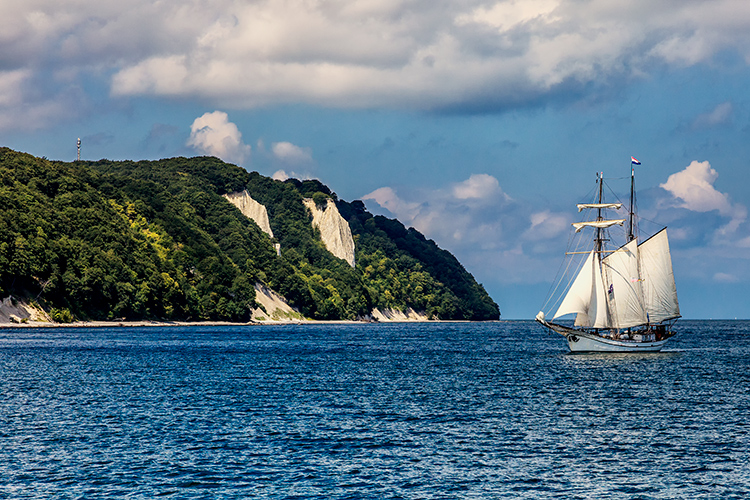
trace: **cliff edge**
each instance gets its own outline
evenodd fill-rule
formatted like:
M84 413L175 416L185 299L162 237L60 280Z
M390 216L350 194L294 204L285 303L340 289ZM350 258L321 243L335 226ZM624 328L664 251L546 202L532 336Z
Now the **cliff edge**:
M266 207L255 200L250 196L247 190L223 195L224 197L240 210L242 214L251 219L267 234L272 238L274 237L269 221Z
M326 206L322 209L310 198L305 198L303 202L313 215L313 226L319 229L322 241L331 254L346 261L350 266L355 267L355 247L350 227L346 220L341 216L335 203L331 198L327 199Z

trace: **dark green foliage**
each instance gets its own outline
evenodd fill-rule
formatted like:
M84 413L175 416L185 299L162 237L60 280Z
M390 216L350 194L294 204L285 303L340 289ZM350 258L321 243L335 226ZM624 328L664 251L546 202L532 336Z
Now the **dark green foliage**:
M413 308L443 319L495 319L499 314L497 307L454 257L412 229L406 230L400 223L366 213L361 202L345 203L319 181L276 181L209 157L175 158L157 161L52 162L0 147L0 295L29 295L50 307L56 321L64 322L79 319L247 320L255 303L254 283L265 282L308 317L319 319L353 319L367 315L373 307ZM358 261L355 269L327 252L301 200L311 198L321 207L333 198L355 234ZM221 196L245 189L268 210L274 241ZM282 255L278 257L272 244L281 243Z
M349 203L341 201L337 203L340 213L348 222L355 238L358 265L362 269L369 287L376 290L374 307L410 307L427 312L430 316L441 319L487 320L500 318L499 308L486 292L450 253L440 248L413 228L406 229L399 221L373 215L366 211L363 203L359 200Z

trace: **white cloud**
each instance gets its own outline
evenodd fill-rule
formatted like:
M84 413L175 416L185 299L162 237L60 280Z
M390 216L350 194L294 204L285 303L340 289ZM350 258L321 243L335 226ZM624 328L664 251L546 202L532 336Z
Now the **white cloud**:
M44 127L50 121L56 121L66 117L70 118L77 115L77 110L80 106L80 97L77 92L63 90L53 95L43 96L34 96L32 92L34 72L29 69L19 69L4 71L0 70L0 131L7 130L34 130Z
M718 272L714 274L713 279L714 281L722 283L735 283L740 281L738 276L733 274L729 274L724 272Z
M497 2L492 6L481 5L468 14L458 16L455 22L459 25L485 24L499 30L507 30L514 27L537 20L553 21L559 19L554 16L554 12L560 5L559 0L512 0L504 2Z
M747 219L748 211L745 205L738 203L732 203L728 194L719 192L713 185L719 175L711 166L708 161L701 162L693 161L683 170L669 176L666 182L659 186L671 194L677 207L700 213L716 212L729 221L717 228L715 226L710 229L713 234L713 244L721 246L742 246L738 231L743 225Z
M272 144L271 151L276 159L285 163L294 165L299 164L303 164L312 162L312 152L310 148L303 148L295 145L289 142L277 142Z
M419 214L420 208L420 203L410 202L401 199L391 187L382 187L362 197L363 200L372 200L395 215L404 222L408 224L413 223Z
M273 173L271 177L275 180L284 181L290 178L305 180L313 179L314 177L308 172L303 171L299 172L295 171L288 171L283 169L279 169Z
M722 214L727 216L731 211L731 205L728 195L715 190L713 184L718 177L718 173L711 166L708 161L701 162L693 161L685 169L669 176L666 182L659 186L670 192L673 196L681 201L680 206L693 211L702 212L717 210Z
M474 174L464 181L448 185L442 189L399 191L391 187L382 187L366 195L362 199L367 201L371 200L398 218L404 225L413 227L452 252L473 271L503 283L514 282L536 283L550 278L544 273L559 262L559 253L551 254L548 244L536 246L541 240L558 237L569 225L567 218L547 212L528 217L529 210L503 192L497 179L489 174ZM535 248L525 248L528 243ZM546 255L540 257L539 249Z
M21 100L22 96L22 89L25 82L30 77L30 71L26 70L17 70L13 71L8 71L0 72L0 107L7 107Z
M487 174L472 174L469 179L457 184L453 188L453 194L456 199L486 199L495 196L506 196L501 191L498 180L492 176Z
M215 156L225 161L242 165L250 157L251 146L243 143L241 134L235 124L229 121L227 113L219 111L213 111L195 119L191 126L191 133L186 145L203 154Z
M545 211L532 213L530 217L531 226L524 232L524 238L531 241L542 240L547 240L555 237L571 229L570 216L567 214L557 213L553 213L548 210L543 210Z
M733 109L731 102L725 102L716 106L714 109L709 112L698 115L693 122L693 129L712 127L726 123L731 120Z
M279 170L278 170L272 175L272 179L281 181L285 181L290 178L290 176L285 170L281 169Z
M492 239L487 237L500 233L500 220L495 218L494 210L503 205L509 198L503 196L497 179L487 174L474 174L465 181L451 185L447 189L427 191L421 190L412 191L407 194L408 198L402 198L392 187L382 187L364 196L362 200L372 200L399 218L405 225L414 227L430 237L436 238L446 244L451 241L455 244L466 244L482 240L486 242ZM489 197L493 193L499 194L495 197ZM477 205L477 201L484 202Z

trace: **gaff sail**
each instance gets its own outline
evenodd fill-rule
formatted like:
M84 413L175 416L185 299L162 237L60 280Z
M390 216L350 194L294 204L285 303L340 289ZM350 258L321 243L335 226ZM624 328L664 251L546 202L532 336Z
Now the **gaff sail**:
M645 306L650 323L658 323L663 321L680 317L680 313L666 228L665 228L638 246Z

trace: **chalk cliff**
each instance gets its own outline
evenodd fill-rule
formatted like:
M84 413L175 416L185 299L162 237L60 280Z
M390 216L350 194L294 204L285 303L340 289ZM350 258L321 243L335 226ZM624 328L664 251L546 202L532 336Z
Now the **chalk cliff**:
M334 201L329 198L325 207L321 210L311 198L304 198L304 203L313 215L313 226L319 229L321 234L321 238L328 251L335 256L348 262L350 266L355 267L355 248L351 230L347 222L341 215Z
M262 322L305 320L304 316L298 311L290 306L280 295L268 287L259 283L255 283L255 289L256 293L255 300L260 307L252 310L252 320Z
M408 308L404 311L400 311L395 309L385 308L384 309L374 308L371 313L372 319L382 322L393 322L428 321L429 319L424 312L417 312L412 308Z
M251 219L266 233L273 239L273 233L271 229L267 212L266 207L253 199L249 194L247 190L242 190L244 191L223 195L227 199L240 210L242 214Z
M10 296L3 298L0 302L0 324L17 323L25 323L29 321L36 322L51 322L49 316L39 307L30 303L26 300Z

